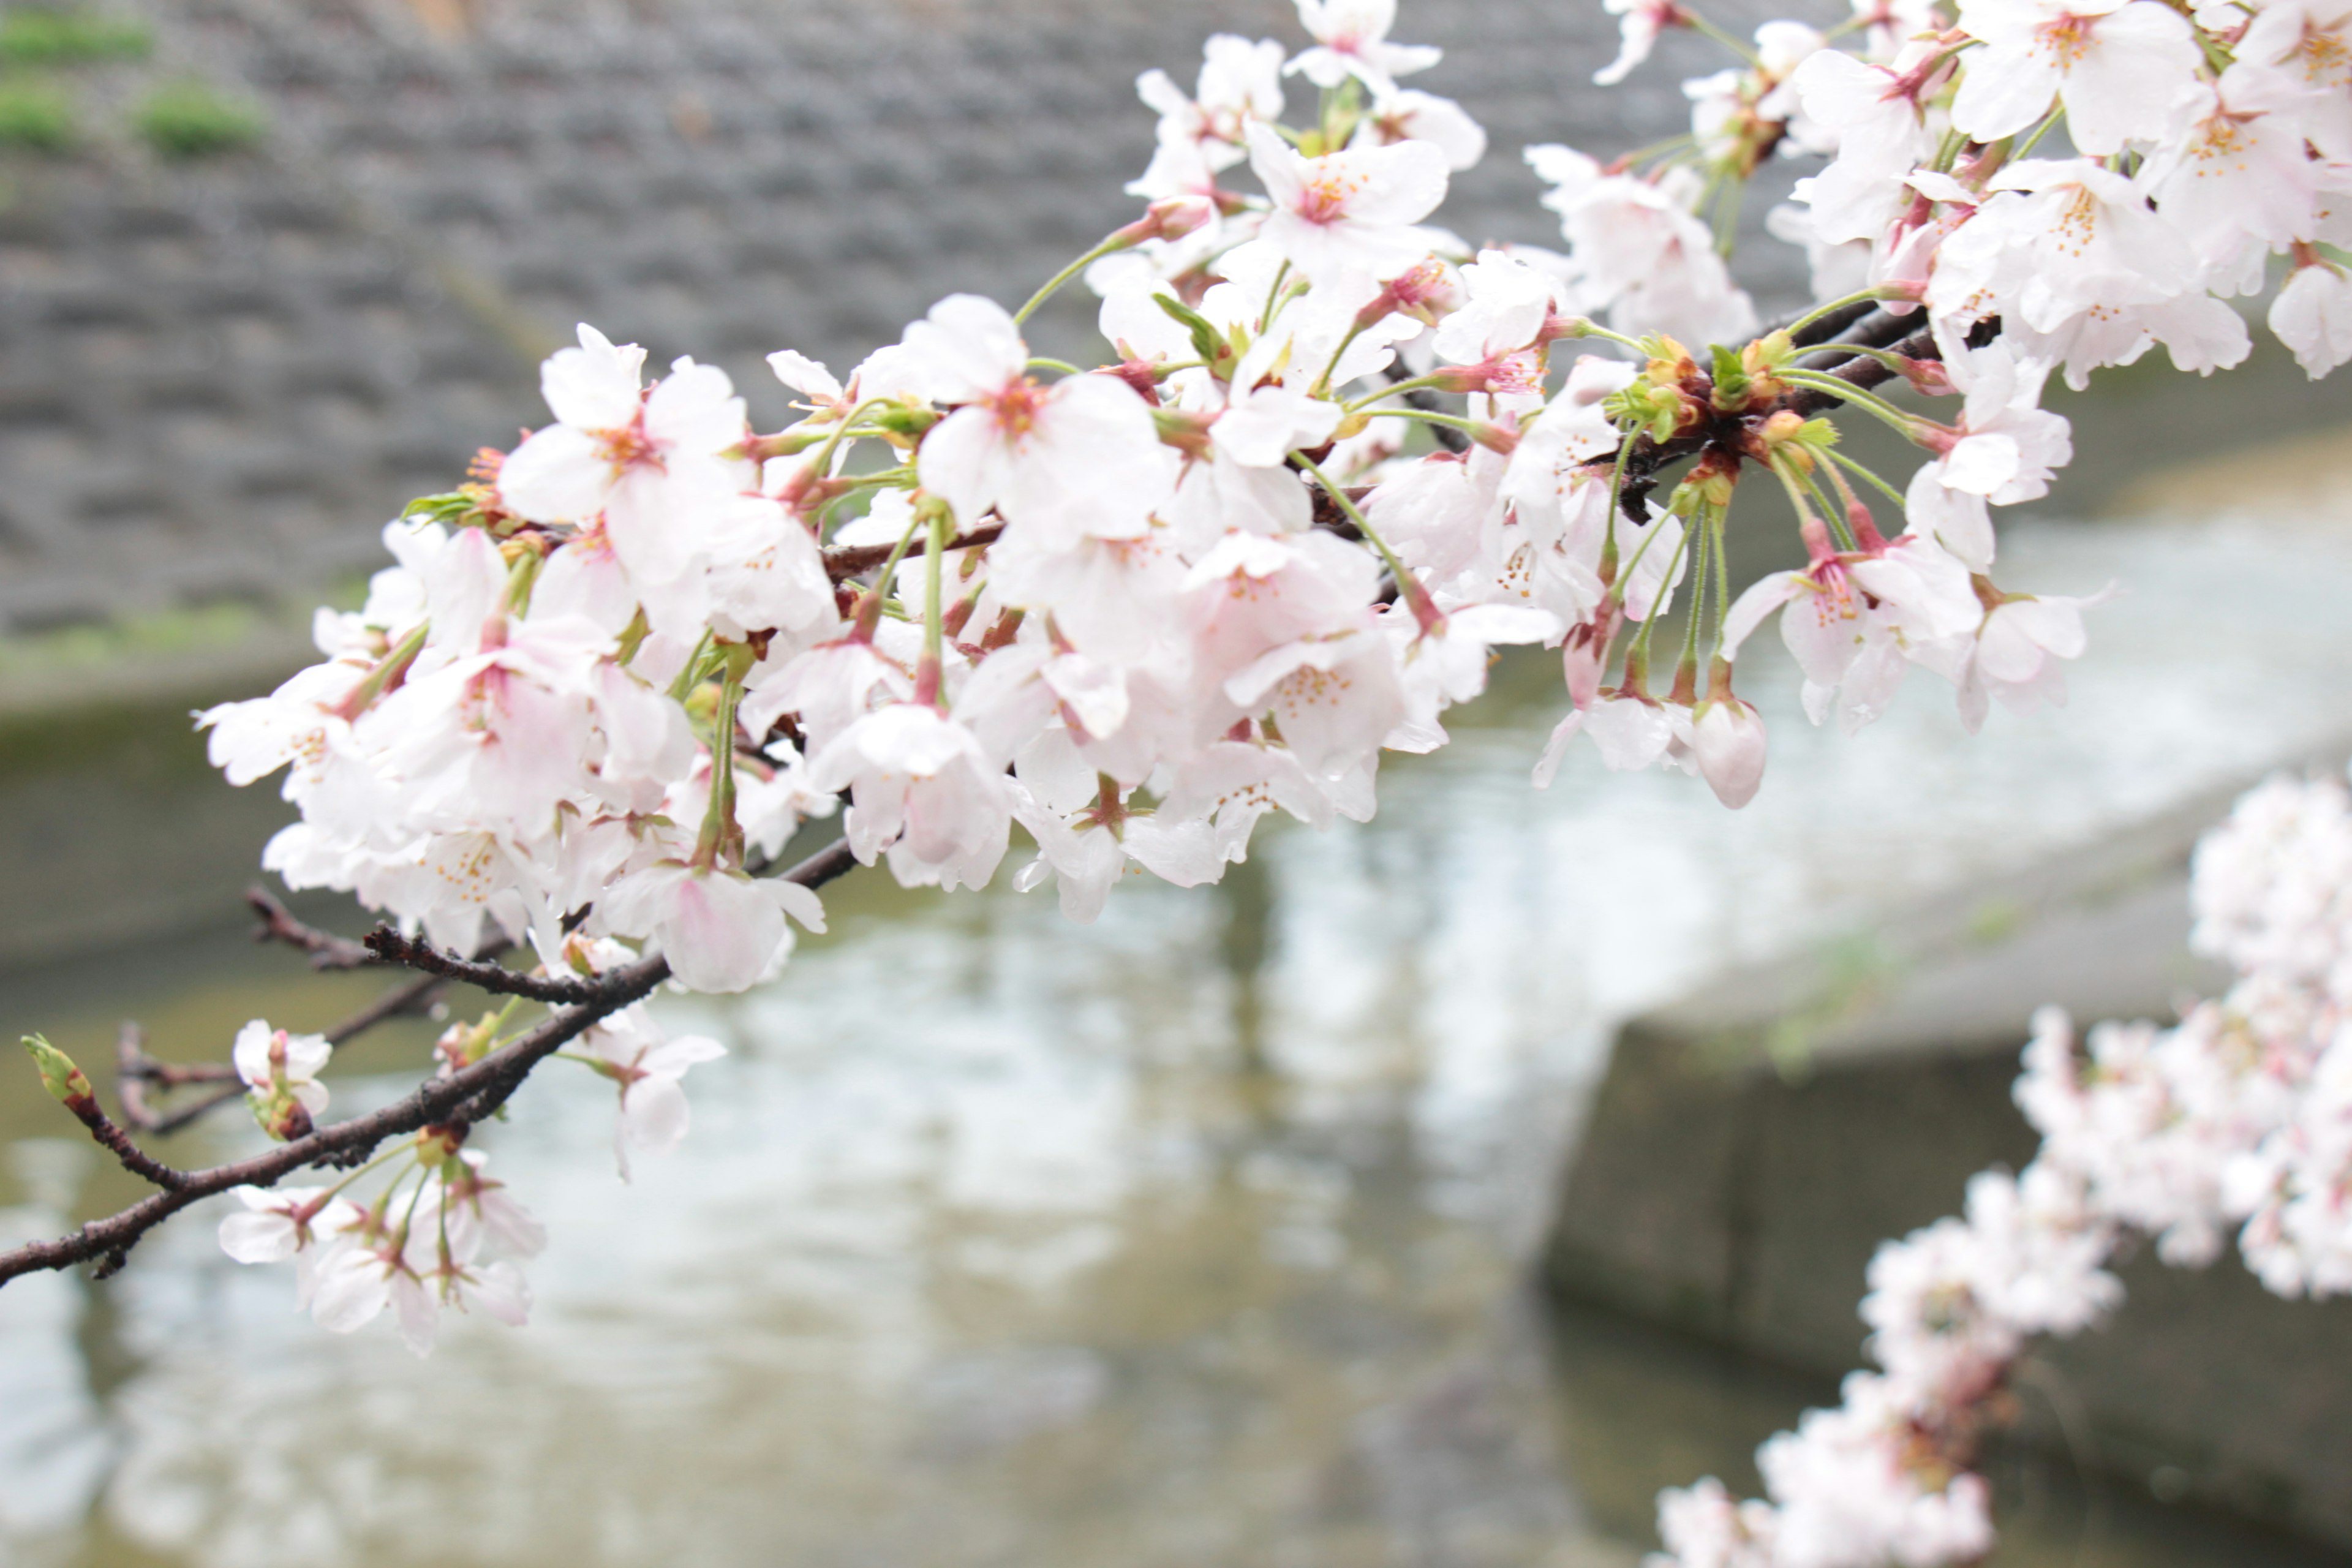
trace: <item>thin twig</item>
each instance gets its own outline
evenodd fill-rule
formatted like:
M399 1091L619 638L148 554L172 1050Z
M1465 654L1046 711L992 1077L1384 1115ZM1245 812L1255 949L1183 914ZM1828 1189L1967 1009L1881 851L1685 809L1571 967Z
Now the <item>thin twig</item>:
M372 962L416 969L441 981L461 981L495 994L514 995L551 1004L593 1005L611 988L604 975L593 979L534 975L491 962L469 959L438 949L429 942L407 937L392 928L381 926L369 932L362 942Z
M895 544L835 546L822 552L829 579L837 584L884 564L896 548ZM953 550L980 547L994 542L1002 534L1003 523L997 522L969 531L949 541L945 549ZM905 560L919 559L927 553L928 542L919 539L908 548Z
M395 986L323 1033L328 1044L341 1046L390 1018L428 1012L448 982L437 974L426 973Z
M246 900L261 921L256 933L257 942L280 941L310 954L313 968L323 970L354 969L370 963L369 953L361 943L315 929L293 917L279 900L257 885L247 889Z
M657 955L608 973L593 1003L560 1011L471 1066L426 1081L404 1099L372 1113L322 1128L247 1159L193 1172L176 1172L148 1160L154 1172L140 1172L163 1188L137 1204L52 1241L36 1242L0 1255L0 1284L26 1274L96 1261L95 1278L104 1278L121 1268L132 1246L163 1220L201 1199L241 1185L272 1186L290 1174L312 1165L357 1166L385 1141L436 1125L467 1125L492 1113L513 1094L541 1063L603 1019L648 994L669 976L667 962ZM836 841L784 874L785 879L813 888L839 876L856 863L845 841Z

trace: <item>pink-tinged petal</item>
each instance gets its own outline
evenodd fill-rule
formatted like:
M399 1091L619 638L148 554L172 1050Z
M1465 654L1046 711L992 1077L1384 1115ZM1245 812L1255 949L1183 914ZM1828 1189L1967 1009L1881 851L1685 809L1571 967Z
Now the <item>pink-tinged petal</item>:
M2175 107L2196 94L2200 53L2189 22L2168 5L2143 0L2118 7L2093 26L2093 45L2072 68L2063 89L2069 137L2080 151L2095 157L2119 152L2127 139L2164 137Z
M689 1103L677 1078L649 1077L632 1083L624 1093L622 1112L625 1140L634 1150L655 1155L669 1154L681 1143L688 1129L690 1115Z
M1391 146L1333 155L1335 159L1363 160L1366 184L1362 195L1349 205L1349 216L1353 221L1380 226L1410 226L1426 217L1444 201L1451 172L1444 153L1427 142L1406 142Z
M822 934L826 929L824 909L820 899L814 889L782 879L763 879L760 885L768 890L782 912L811 932Z
M580 347L559 350L541 365L541 390L551 410L562 423L586 430L615 429L630 425L639 409L639 391L645 351L635 344L618 349L595 329L583 322L577 327Z
M1862 626L1860 607L1842 583L1835 590L1822 588L1808 578L1798 577L1798 591L1792 595L1780 620L1783 640L1809 681L1832 688L1839 684L1861 645Z
M925 489L947 502L961 528L974 528L1004 491L1013 468L1014 454L992 409L977 405L961 408L925 435L917 455L918 475Z
M1163 821L1156 816L1131 819L1125 828L1124 847L1128 855L1151 873L1177 887L1192 887L1219 879L1224 861L1218 852L1213 830L1203 821Z
M232 1060L242 1080L250 1088L267 1089L274 1079L270 1054L275 1031L265 1020L255 1019L243 1026L235 1038L232 1050Z
M660 1043L645 1051L637 1063L648 1074L677 1079L696 1065L725 1058L729 1053L724 1046L708 1037L684 1036Z
M476 1271L462 1299L469 1308L477 1308L509 1327L522 1327L527 1323L530 1304L530 1295L526 1279L520 1269L510 1262L494 1262Z
M730 379L721 369L682 358L646 397L645 427L650 439L679 452L698 455L715 454L740 444L749 434L744 401L734 395Z
M1585 718L1584 710L1572 710L1552 731L1532 771L1532 783L1535 788L1544 789L1549 786L1565 757L1570 742L1581 731Z
M278 1263L296 1255L299 1238L295 1226L286 1215L274 1213L244 1213L226 1216L219 1226L219 1239L223 1251L236 1261L246 1264Z
M1724 806L1738 810L1748 803L1759 788L1768 756L1764 724L1752 708L1738 700L1710 701L1693 725L1692 745L1701 773Z
M2021 458L2017 440L2001 433L1968 436L1954 445L1942 462L1942 482L1952 489L1979 496L1992 496L2018 475Z
M975 295L957 293L937 302L923 320L910 325L904 335L904 347L922 377L927 396L940 403L957 404L992 395L1025 374L1028 354L1019 329L1009 313L992 300Z
M1585 714L1585 729L1596 742L1605 766L1614 771L1637 771L1649 767L1663 754L1673 734L1672 722L1661 705L1622 697L1599 703Z
M501 503L528 521L545 522L583 521L602 509L613 475L611 463L604 458L594 438L580 428L558 423L529 436L502 463L497 486Z
M844 388L825 365L796 351L786 350L768 354L767 363L779 380L790 388L814 401L832 402L841 399Z
M1781 609L1797 592L1802 574L1783 571L1760 579L1741 594L1726 617L1717 653L1727 661L1735 660L1746 639L1774 612Z
M1252 169L1277 209L1294 208L1304 189L1308 162L1268 126L1254 121L1244 129Z
M1997 540L1984 498L1948 489L1939 480L1937 465L1930 463L1921 468L1906 492L1906 508L1911 529L1933 538L1970 572L1989 572L1994 560Z
M404 1273L392 1279L390 1294L396 1311L402 1342L414 1354L422 1357L429 1353L436 1338L439 1315L439 1300L420 1279Z
M2058 66L2031 46L1986 49L1970 59L1953 104L1953 122L1975 139L1989 142L2021 132L2047 112L2063 78Z
M354 1247L334 1256L320 1270L310 1303L315 1322L332 1332L346 1333L356 1331L381 1313L390 1304L391 1289L383 1262L370 1251Z
M709 993L732 993L746 989L762 977L785 939L784 918L774 900L745 878L716 872L680 879L673 890L674 906L658 931L663 951L677 978L689 989Z

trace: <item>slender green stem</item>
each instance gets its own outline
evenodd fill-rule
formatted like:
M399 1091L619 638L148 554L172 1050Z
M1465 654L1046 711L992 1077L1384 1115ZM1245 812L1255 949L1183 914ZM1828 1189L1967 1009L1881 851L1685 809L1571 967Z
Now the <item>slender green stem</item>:
M706 657L712 646L712 635L707 628L669 688L668 694L673 701L683 702L703 678Z
M935 671L942 669L944 639L943 616L942 564L950 532L947 510L942 507L932 513L926 560L925 658Z
M1048 369L1066 374L1085 374L1077 366L1063 360L1043 356L1033 356L1026 363L1029 369Z
M1761 58L1752 47L1727 30L1685 7L1682 13L1692 28L1738 55L1753 68L1762 69Z
M1696 669L1699 632L1705 611L1716 537L1713 522L1714 508L1701 505L1690 524L1690 531L1699 535L1694 574L1692 596L1688 605L1684 642L1678 663L1678 679L1681 668Z
M1645 667L1651 634L1665 599L1669 595L1683 557L1688 546L1692 529L1686 525L1679 530L1675 545L1660 579L1659 588L1627 653L1628 664L1638 661ZM1624 580L1630 583L1650 540L1645 539L1643 550L1637 552L1634 561L1627 569ZM1654 524L1650 531L1653 538L1661 531Z
M1894 489L1890 483L1863 464L1833 448L1822 448L1825 455L1840 467L1869 482L1899 508L1907 507L1905 496Z
M1835 353L1870 358L1899 374L1907 373L1906 363L1903 357L1889 351L1870 346L1840 342L1828 342L1796 349L1793 353L1798 356L1822 353Z
M1088 266L1103 257L1128 247L1128 243L1114 234L1075 259L1046 281L1013 316L1016 326L1024 323L1041 305Z
M1715 224L1717 251L1727 259L1736 249L1738 219L1748 184L1744 179L1727 175L1723 191L1717 201Z
M1459 429L1475 437L1487 430L1488 426L1479 422L1461 416L1409 407L1392 409L1383 408L1366 411L1366 417L1393 417L1417 420Z
M1360 321L1352 325L1336 348L1310 390L1310 395L1323 396L1328 390L1330 379L1347 351L1366 329L1366 324Z
M1664 531L1662 519L1654 521L1644 527L1641 542L1619 576L1611 585L1610 595L1622 605L1629 596L1628 590L1641 563L1653 543ZM1616 519L1612 514L1610 538L1613 540ZM1675 552L1678 559L1682 545L1679 539ZM1671 578L1674 562L1668 563L1668 578Z
M719 867L737 836L734 811L735 712L740 691L740 679L730 664L724 669L710 743L712 774L705 818L698 836L693 863L699 868Z
M1632 168L1652 158L1692 144L1696 139L1690 132L1683 132L1622 155L1612 163L1612 167Z
M1776 455L1769 465L1782 485L1799 518L1801 528L1804 524L1823 521L1815 510L1806 489L1790 470L1790 466L1784 458ZM1842 548L1851 550L1854 544L1840 518L1833 517L1822 524L1830 530Z
M1822 488L1817 469L1801 471L1800 475L1809 494L1821 509L1821 514L1827 519L1843 544L1848 549L1859 549L1859 540L1853 531L1849 518L1843 507Z
M1611 342L1633 350L1647 359L1648 352L1639 340L1602 327L1587 318L1578 335Z
M1270 331L1278 308L1277 301L1281 299L1284 286L1291 273L1291 263L1285 258L1274 279L1260 317L1260 335Z
M1720 652L1724 626L1731 602L1725 531L1728 508L1715 512L1713 520L1713 558L1716 574L1715 618L1711 635L1714 647Z
M1341 405L1344 413L1353 414L1386 398L1422 390L1443 390L1440 378L1433 375L1413 378L1389 384L1359 399Z
M1874 287L1818 305L1782 329L1792 337L1817 321L1832 313L1865 301L1876 301L1884 298L1879 289ZM1813 352L1827 345L1813 345L1797 352L1802 353Z
M849 427L862 413L879 399L862 400L845 412L835 429L831 432L819 448L812 470L821 478L829 477L835 451L849 432Z
M1871 391L1826 374L1796 367L1785 367L1776 373L1782 380L1824 393L1874 415L1909 437L1921 420L1897 408Z
M2011 156L2012 160L2021 160L2029 156L2042 139L2064 118L2064 110L2062 107L2053 109L2034 129L2021 144L2018 145Z
M1970 139L1965 133L1955 128L1947 131L1929 166L1936 172L1948 173Z
M313 1201L321 1205L390 1160L404 1154L414 1154L414 1143L403 1142L379 1153L328 1187Z
M1408 591L1407 584L1413 581L1400 560L1342 488L1314 462L1303 456L1296 456L1294 460L1329 494L1334 501L1381 556L1402 593Z

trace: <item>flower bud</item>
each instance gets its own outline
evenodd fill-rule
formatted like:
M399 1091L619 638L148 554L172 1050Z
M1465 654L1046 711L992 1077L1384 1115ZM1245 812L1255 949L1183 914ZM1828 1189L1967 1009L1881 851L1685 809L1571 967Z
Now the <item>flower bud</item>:
M1150 205L1144 216L1120 228L1111 237L1119 249L1131 247L1154 239L1178 239L1202 227L1213 216L1216 205L1205 195L1189 194L1168 196Z
M90 1101L94 1097L92 1087L86 1077L70 1058L38 1035L23 1037L22 1042L33 1059L47 1090L59 1102L70 1106L79 1101Z
M1737 697L1726 697L1701 703L1695 715L1692 745L1700 772L1723 805L1736 810L1752 800L1760 784L1766 764L1767 744L1764 723L1752 706Z

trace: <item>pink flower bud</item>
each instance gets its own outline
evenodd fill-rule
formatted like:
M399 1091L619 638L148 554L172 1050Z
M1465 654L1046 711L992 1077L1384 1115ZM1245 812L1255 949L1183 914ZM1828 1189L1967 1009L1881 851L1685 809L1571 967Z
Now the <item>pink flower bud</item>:
M1203 226L1214 214L1214 205L1208 197L1195 194L1182 194L1163 198L1150 205L1144 216L1118 230L1114 237L1125 246L1134 246L1153 239L1176 239L1190 234Z
M1740 699L1733 698L1704 703L1696 717L1692 744L1700 772L1722 804L1736 810L1751 801L1759 786L1766 764L1767 748L1765 726L1754 708Z

